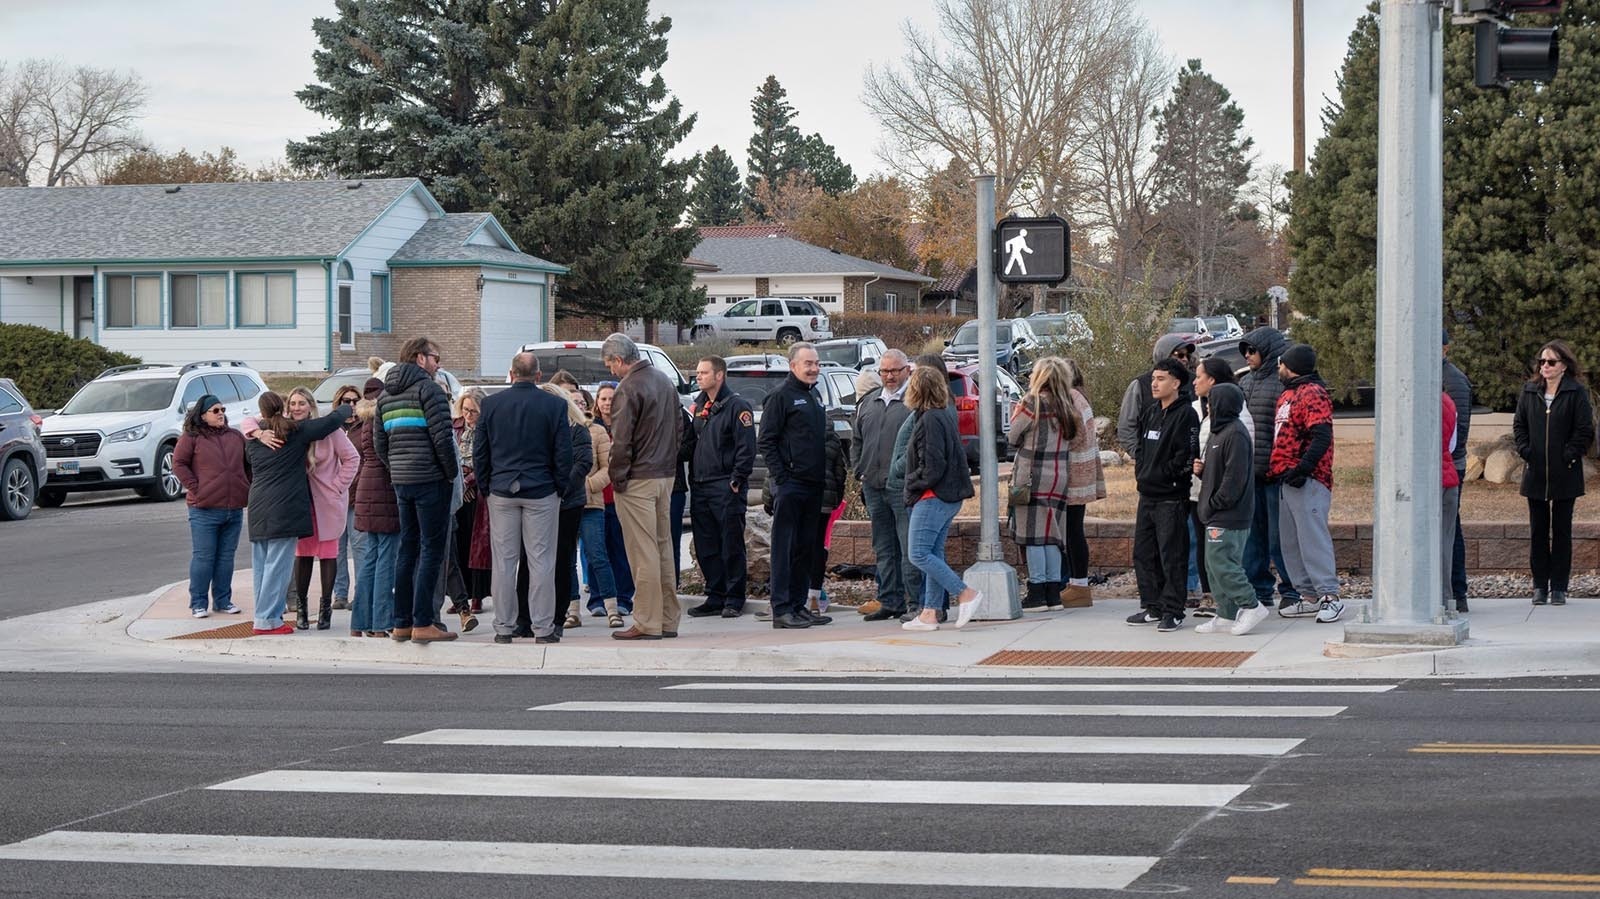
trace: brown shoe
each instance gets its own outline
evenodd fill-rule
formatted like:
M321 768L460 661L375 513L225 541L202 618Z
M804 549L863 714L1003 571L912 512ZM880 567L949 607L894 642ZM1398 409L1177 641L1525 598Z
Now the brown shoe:
M1091 588L1086 585L1072 585L1068 584L1062 591L1060 595L1062 608L1087 608L1093 605Z
M613 632L610 637L619 640L659 640L663 638L660 634L649 634L639 630L637 626L633 626L626 629Z
M468 611L463 610L459 614L463 634L469 632L478 626L479 622L475 615Z
M876 600L871 600L857 607L858 613L862 615L870 615L881 611L881 603Z
M404 628L396 627L391 629L390 634L391 639L397 642L405 642L412 639L413 628Z
M455 640L460 635L444 630L436 625L430 625L425 627L413 628L411 634L411 642L443 642Z

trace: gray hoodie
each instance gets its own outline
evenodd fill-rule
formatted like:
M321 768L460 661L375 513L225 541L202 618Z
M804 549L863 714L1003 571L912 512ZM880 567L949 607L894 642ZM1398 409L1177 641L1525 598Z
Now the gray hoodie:
M1264 480L1274 440L1274 418L1278 399L1285 387L1278 376L1278 364L1283 352L1291 343L1277 330L1270 327L1261 327L1251 331L1240 343L1260 350L1263 358L1261 367L1246 374L1239 380L1246 397L1247 412L1253 418L1255 447L1253 471L1257 480Z
M1120 407L1117 422L1117 442L1130 458L1135 455L1139 446L1139 418L1144 408L1152 402L1150 379L1150 371L1146 372L1131 381L1125 391ZM1194 346L1193 341L1183 334L1166 334L1156 340L1152 353L1152 364L1170 356L1173 351L1184 345ZM1192 384L1186 381L1180 388L1180 402L1190 403L1194 400Z
M1244 530L1252 527L1254 495L1252 469L1253 443L1240 418L1244 405L1244 394L1236 385L1219 383L1210 391L1209 404L1212 432L1205 455L1200 494L1196 514L1204 525L1232 530Z

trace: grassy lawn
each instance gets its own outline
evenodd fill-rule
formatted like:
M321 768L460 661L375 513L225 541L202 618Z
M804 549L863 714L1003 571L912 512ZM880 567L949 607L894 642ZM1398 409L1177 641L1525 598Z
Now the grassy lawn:
M280 394L286 394L294 388L301 386L314 389L326 376L319 374L302 375L298 374L288 374L286 375L264 375L263 378L269 389Z

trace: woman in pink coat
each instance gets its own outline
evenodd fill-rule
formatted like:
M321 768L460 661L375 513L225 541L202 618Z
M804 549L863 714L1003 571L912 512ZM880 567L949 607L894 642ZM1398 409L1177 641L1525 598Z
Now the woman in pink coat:
M309 627L307 599L314 560L320 560L319 571L321 587L317 628L324 631L330 627L334 585L340 536L344 533L349 503L349 490L359 470L360 455L342 429L310 445L307 455L307 469L312 501L314 534L300 539L296 545L294 575L289 604L296 610L296 629L304 630ZM318 405L312 393L304 387L296 387L288 396L286 412L289 420L301 422L318 417ZM260 439L254 419L245 419L241 429L248 438Z

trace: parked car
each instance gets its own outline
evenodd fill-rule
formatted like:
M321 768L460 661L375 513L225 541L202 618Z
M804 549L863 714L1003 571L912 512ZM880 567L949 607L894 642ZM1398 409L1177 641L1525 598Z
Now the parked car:
M824 364L836 363L844 367L859 370L875 369L878 361L888 349L884 341L875 337L850 337L823 341L817 344L818 357Z
M259 374L241 361L211 360L178 365L144 364L113 367L80 388L59 412L44 419L42 429L48 484L38 495L38 505L49 508L59 506L69 492L131 488L150 500L171 501L183 495L183 487L173 471L172 458L187 408L205 394L217 395L235 426L247 416L257 414L257 396L267 389Z
M1093 331L1080 313L1070 311L1062 313L1036 313L1027 317L1027 322L1041 341L1047 342L1060 342L1072 346L1090 343L1094 337Z
M1173 318L1166 333L1184 333L1198 335L1198 342L1226 339L1234 339L1243 338L1245 330L1233 314L1213 316L1182 316Z
M1034 362L1045 354L1045 347L1027 319L999 319L996 325L996 342L997 363L1014 377L1019 377L1031 371ZM979 322L974 320L964 323L947 343L943 354L947 367L954 368L979 362Z
M694 322L690 333L694 340L720 338L749 343L774 342L785 345L801 340L816 342L833 338L827 314L817 302L801 297L762 297L739 302L720 315L703 316Z
M319 383L313 390L313 395L319 404L327 405L332 402L339 389L345 386L354 386L359 392L369 378L376 377L383 381L395 363L387 361L374 372L365 366L340 369ZM458 399L465 388L459 378L450 372L442 368L437 371L435 377L447 391L453 400Z
M763 403L767 395L778 388L789 375L787 358L774 354L762 356L730 358L724 389L731 390L752 404L758 430L760 425ZM855 408L854 380L858 372L841 366L823 367L815 390L824 407L828 419L848 454L853 437L852 420ZM751 503L758 502L766 479L765 463L758 452L750 484Z
M1196 357L1201 360L1215 356L1221 358L1228 363L1232 371L1238 376L1249 370L1248 364L1239 348L1241 338L1226 338L1197 343L1196 350Z
M34 410L11 379L0 378L0 520L12 521L25 519L34 507L40 488L46 480L46 457L41 435L42 419Z
M553 341L523 345L518 352L532 352L539 363L542 376L547 379L558 371L565 370L574 377L583 388L594 394L600 382L617 380L602 362L600 352L603 341ZM697 389L694 381L685 377L668 356L660 348L650 344L638 343L642 358L667 374L685 404L690 402Z
M980 401L981 367L975 363L950 369L949 386L958 417L959 434L966 452L970 470L976 474L980 467ZM1022 399L1024 393L1018 383L1002 367L997 372L996 412L997 418L996 450L998 460L1005 461L1012 456L1007 439L1012 411L1016 403Z

